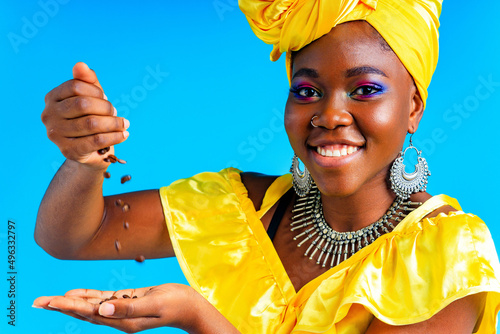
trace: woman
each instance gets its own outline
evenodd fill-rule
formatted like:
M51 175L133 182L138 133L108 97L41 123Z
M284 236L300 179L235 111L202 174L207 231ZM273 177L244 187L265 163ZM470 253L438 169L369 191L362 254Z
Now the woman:
M72 316L129 331L169 325L195 332L287 333L291 332L368 333L490 333L495 330L500 288L497 277L498 261L490 235L479 217L461 212L457 202L443 195L432 197L424 191L429 172L424 159L419 159L417 176L404 173L404 161L397 158L412 147L402 149L406 134L416 132L424 110L428 86L437 61L437 31L440 2L362 1L323 3L305 1L287 5L245 1L240 4L257 36L274 45L272 60L286 50L291 87L285 113L285 127L295 154L291 176L269 177L229 169L216 173L204 173L159 190L102 197L102 181L113 146L127 139L128 121L117 116L103 93L94 73L81 63L74 66L74 78L47 94L47 106L42 116L49 135L68 159L52 182L41 205L35 234L38 242L48 253L59 258L96 259L176 256L193 288L175 285L116 292L75 290L62 297L40 297L34 306L59 310ZM300 172L297 156L308 170ZM96 151L108 146L112 148L103 155ZM124 216L130 225L123 228Z

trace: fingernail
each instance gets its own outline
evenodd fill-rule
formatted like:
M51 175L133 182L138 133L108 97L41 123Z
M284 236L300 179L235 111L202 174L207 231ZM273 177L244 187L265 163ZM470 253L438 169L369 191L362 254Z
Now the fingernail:
M49 304L48 307L52 308L53 309L60 310L60 308L53 306Z
M117 109L114 107L113 106L114 111L113 116L117 116Z
M102 316L111 316L114 314L115 310L115 308L113 304L109 303L103 303L99 308L99 314Z
M129 128L130 124L130 122L126 119L124 119L124 128L127 129Z
M105 100L109 100L108 99L105 93L103 91L103 97Z
M33 304L32 307L38 309L43 309L43 307Z
M129 134L129 132L127 131L123 131L123 134L124 138L128 138Z

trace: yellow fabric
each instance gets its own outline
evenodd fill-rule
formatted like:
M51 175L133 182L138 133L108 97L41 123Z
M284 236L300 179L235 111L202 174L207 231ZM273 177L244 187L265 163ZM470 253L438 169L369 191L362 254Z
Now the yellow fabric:
M392 48L415 81L424 103L427 98L427 90L438 61L438 31L442 0L287 0L239 0L239 6L247 18L254 33L266 43L274 45L271 54L271 60L277 60L283 52L287 52L287 68L289 79L291 74L290 51L297 51L327 33L338 24L356 20L365 20L377 30Z
M400 325L424 321L455 300L474 293L487 292L486 305L478 333L495 333L496 316L500 306L500 284L498 278L500 267L493 242L485 224L476 216L458 211L428 219L423 217L437 208L448 204L461 211L457 201L444 195L434 196L409 215L390 233L382 236L347 260L313 280L296 293L259 218L264 212L256 212L243 184L238 170L227 169L217 173L203 173L188 179L178 181L160 190L166 221L178 261L191 285L217 307L222 314L243 333L363 333L374 316L389 324ZM263 207L270 208L291 186L291 175L284 175L276 180L265 195Z

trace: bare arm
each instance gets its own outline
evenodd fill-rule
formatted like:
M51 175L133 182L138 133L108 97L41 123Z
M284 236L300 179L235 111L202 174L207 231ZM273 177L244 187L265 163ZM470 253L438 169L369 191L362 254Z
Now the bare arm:
M434 334L446 333L467 334L473 333L479 317L483 310L486 295L483 293L479 293L462 298L453 302L438 313L428 320L416 324L401 326L391 326L375 318L370 325L365 334L415 334L419 333Z
M115 151L113 146L127 139L128 121L115 115L114 107L106 100L95 74L85 64L79 63L73 69L75 79L68 81L51 91L46 98L46 107L42 115L42 120L46 126L49 138L58 146L67 159L52 181L43 199L39 209L35 231L35 241L52 256L64 259L118 259L133 258L142 255L148 258L174 256L165 223L158 191L154 190L104 197L102 193L103 174L109 164L102 159ZM118 198L130 206L129 212L114 204ZM106 155L98 155L97 150L108 146L112 147Z

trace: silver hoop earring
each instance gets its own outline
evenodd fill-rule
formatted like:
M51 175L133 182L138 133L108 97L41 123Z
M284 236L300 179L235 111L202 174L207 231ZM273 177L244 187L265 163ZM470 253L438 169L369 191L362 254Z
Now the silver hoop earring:
M297 156L295 152L292 161L292 165L290 171L293 177L293 186L296 193L299 197L303 197L307 195L310 191L312 187L313 183L312 177L306 167L304 165L304 171L301 171L299 167L299 161Z
M319 116L315 115L314 115L311 120L310 122L313 127L317 128L318 126L314 124L313 120Z
M400 157L395 160L391 168L390 175L391 188L399 198L404 200L409 198L411 194L416 192L425 191L428 181L428 176L431 175L425 158L421 157L421 152L412 143L412 136L410 136L410 145L400 153ZM408 149L413 149L417 152L418 160L414 172L408 174L405 170L404 159L405 154Z

